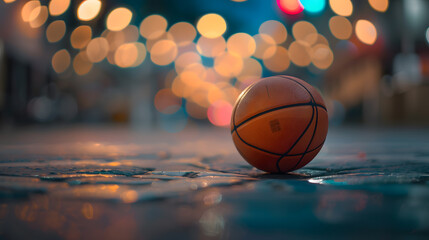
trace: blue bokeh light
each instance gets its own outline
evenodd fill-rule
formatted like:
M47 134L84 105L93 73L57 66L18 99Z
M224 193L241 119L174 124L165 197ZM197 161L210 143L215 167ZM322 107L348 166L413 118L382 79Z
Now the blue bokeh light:
M300 2L306 12L313 13L318 13L324 10L324 9L326 5L326 0L300 0Z

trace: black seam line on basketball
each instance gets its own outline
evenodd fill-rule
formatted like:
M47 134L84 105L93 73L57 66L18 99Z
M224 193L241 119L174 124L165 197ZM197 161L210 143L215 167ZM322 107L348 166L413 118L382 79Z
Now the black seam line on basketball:
M276 164L277 169L280 173L284 173L283 172L280 168L279 164L282 158L288 154L295 146L305 134L309 127L310 127L314 117L314 107L312 107L312 115L310 121L307 125L303 132L301 134L291 147L283 154L280 157L277 161Z
M276 152L271 152L267 150L265 150L261 148L254 146L244 141L239 134L238 135L236 131L236 133L237 135L242 142L247 145L251 147L261 151L267 153L278 156L282 156L283 154L275 153ZM283 156L284 157L288 157L297 156L305 154L312 152L316 150L320 147L323 146L324 142L324 140L322 143L313 149L308 150L308 148L305 152L296 154L288 154Z
M306 152L314 139L315 134L317 130L318 120L318 109L317 107L315 108L316 112L316 120L315 125L312 136L307 146L305 151ZM314 97L308 89L302 84L291 78L287 77L284 77L295 82L303 87L309 94L313 102L315 103L315 101ZM292 171L296 169L302 161L305 155L305 153L300 157L300 159L295 165L292 169ZM313 110L314 112L314 107Z
M268 96L268 98L270 98L269 89L268 91L268 87L269 86L265 85L267 94Z
M306 151L302 153L294 154L288 154L282 157L292 157L299 156L305 154L310 153L316 150L322 146L323 146L324 142L324 141L316 147L312 149Z
M240 140L245 144L251 147L261 151L267 153L278 156L280 156L283 154L276 153L260 148L249 143L243 140L239 134L238 135L238 131L235 132Z
M314 107L312 107L312 115L311 119L309 123L303 132L293 145L290 147L288 151L283 154L283 155L287 155L295 146L305 134L308 129L311 125L313 121L314 115ZM307 91L311 98L311 102L315 104L317 104L315 101L313 96L309 90L303 85L297 81L289 77L285 76L280 76L286 79L290 80L298 84L302 87ZM279 172L284 172L282 171L281 171L279 163L284 156L282 156L277 160L276 165ZM302 156L301 160L303 158ZM303 156L305 155L304 153ZM316 108L317 110L317 107Z
M308 152L307 151L308 149L314 139L315 134L317 130L318 120L318 111L316 107L316 115L315 124L312 136L310 140L308 145L307 146L305 152ZM298 167L299 165L302 161L305 155L307 153L304 153L300 158L299 160L292 169L292 171L297 169L297 165Z
M285 105L270 109L267 110L256 114L248 118L237 125L233 124L234 126L233 130L231 130L231 134L239 127L245 123L255 118L265 114L268 113L279 110L293 107L306 106L315 106L320 107L326 110L324 106L319 104L315 104L312 102L308 102L306 103L301 103L295 104Z
M315 111L316 109L316 115L315 124L312 136L307 146L305 151L306 152L314 139L315 134L317 130L318 120L318 109L316 106ZM315 103L315 101L314 97L310 91L302 84L291 78L287 77L287 79L291 80L302 86L308 93L310 96L313 102ZM292 169L293 170L295 170L299 165L302 161L305 155L305 153L300 157L300 159L295 165ZM313 110L314 112L314 109Z

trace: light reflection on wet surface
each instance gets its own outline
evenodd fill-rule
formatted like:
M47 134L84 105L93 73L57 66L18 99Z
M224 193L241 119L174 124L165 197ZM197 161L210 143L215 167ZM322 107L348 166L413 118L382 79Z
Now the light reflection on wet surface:
M126 131L104 129L79 137L79 130L45 133L34 132L0 136L0 239L24 238L45 239L138 239L143 238L156 239L184 237L188 239L235 239L239 238L262 239L279 237L304 238L331 238L334 231L340 240L348 236L379 238L401 238L410 236L424 239L429 233L429 187L429 142L421 135L428 130L419 130L398 132L366 133L351 129L331 131L325 147L315 160L304 168L287 175L265 174L251 167L236 153L228 134L214 130L195 131L168 137L161 134L141 136L135 136ZM30 144L30 137L42 139Z

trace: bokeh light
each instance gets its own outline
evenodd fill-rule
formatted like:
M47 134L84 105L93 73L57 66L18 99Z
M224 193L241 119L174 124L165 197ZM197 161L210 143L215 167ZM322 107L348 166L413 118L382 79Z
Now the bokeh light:
M12 3L16 1L17 0L2 0L6 3Z
M296 41L297 41L301 44L310 46L316 42L317 41L318 33L314 25L309 22L305 21L299 21L294 24L292 30L293 35Z
M193 42L197 34L196 30L193 25L187 22L178 22L171 26L169 30L167 31L170 33L174 40L176 44L180 47L185 46Z
M60 41L64 36L66 31L66 25L64 21L60 20L56 20L49 24L46 30L46 37L49 42L51 42L51 43Z
M129 42L134 42L138 40L139 36L139 29L134 25L128 25L127 27L120 31L122 32L124 37L124 41Z
M272 37L266 34L258 34L253 36L254 39L256 44L256 48L254 53L254 57L261 59L268 58L274 55L276 49L275 47L277 46L276 43Z
M334 37L338 39L344 40L349 39L353 31L353 29L352 25L348 19L344 17L340 16L333 16L329 21L329 26L330 30Z
M285 13L291 15L295 15L300 13L303 11L303 7L300 2L299 0L277 0L277 3L280 9Z
M331 49L327 46L323 44L317 44L312 47L311 54L311 58L312 62L317 68L322 69L326 69L331 66L332 62L333 62L334 56Z
M309 47L302 44L296 41L290 44L288 51L290 60L296 65L302 67L307 66L311 63L311 59L309 53Z
M211 123L216 126L223 126L221 127L229 126L233 108L231 104L229 102L222 100L221 100L214 103L208 108L207 113L208 118Z
M256 48L256 43L254 39L249 34L245 33L236 33L228 38L228 40L226 44L226 46L229 52L237 54L243 58L247 58L251 56L255 52Z
M151 55L151 58L152 62L158 65L167 65L173 62L177 56L178 52L178 50L177 46L174 41L170 40L161 40L156 43L153 46L150 51Z
M221 36L216 38L207 38L203 36L202 36L198 39L197 43L196 48L199 53L203 56L210 57L215 57L221 54L225 51L226 47L226 43L225 39Z
M21 16L24 22L29 22L34 19L31 19L30 16L34 10L38 9L39 12L40 10L41 5L39 1L32 0L34 1L29 1L24 4L21 10ZM34 16L32 17L38 17L36 16L38 15Z
M81 3L78 8L77 13L78 19L84 21L89 21L95 18L99 14L102 4L100 0L86 0L82 2Z
M52 58L52 62L51 63L53 68L56 73L61 73L67 70L71 62L71 58L69 52L65 49L61 49L54 54Z
M86 49L86 53L89 60L94 63L102 61L107 55L109 51L109 44L106 38L102 37L98 37L91 40L88 44Z
M323 11L326 5L326 0L299 0L305 11L311 13L319 13Z
M278 46L275 51L274 55L269 58L267 58L263 60L264 66L268 69L273 72L283 72L289 68L290 63L288 51L283 47L282 46Z
M88 73L92 68L93 64L91 63L87 57L87 54L84 52L86 51L80 51L75 57L73 61L73 68L77 75L84 75Z
M369 3L372 8L377 11L381 12L385 12L388 8L389 4L389 0L368 0Z
M39 7L35 7L37 8L33 9L30 15L30 26L33 28L38 28L42 26L45 23L49 16L48 9L46 6L41 6Z
M70 0L51 0L49 3L49 11L50 15L54 16L58 16L62 14L69 8L70 4Z
M370 45L374 44L377 38L377 31L375 27L370 21L361 19L356 22L355 31L357 38L362 42L368 45Z
M243 67L243 62L242 58L238 55L233 53L225 52L215 58L214 65L215 70L221 75L226 77L230 77L237 76L241 71Z
M155 108L160 112L166 114L172 114L176 112L181 108L182 104L182 99L173 94L173 93L170 89L166 88L164 89L159 90L155 96L154 101Z
M243 66L242 70L238 76L237 75L237 80L241 82L254 81L262 77L263 70L261 64L256 59L250 58L248 58L243 60Z
M287 37L287 31L285 27L281 22L274 20L269 20L265 22L260 25L259 29L259 33L261 34L265 34L271 37L275 42L275 43L280 44L286 41Z
M111 11L108 15L106 22L107 29L111 30L112 31L119 31L127 27L131 21L133 13L128 9L123 7L119 7Z
M137 58L133 65L130 67L135 67L143 63L146 57L147 53L147 52L146 48L144 44L139 42L134 42L135 47L136 45L137 53Z
M167 21L164 17L154 14L156 15L151 15L147 17L141 22L140 27L140 33L144 38L149 39L155 39L159 38L166 32L167 26L168 25Z
M203 16L198 20L197 27L198 32L203 36L207 38L215 38L219 37L224 34L225 30L226 31L227 27L226 23L223 17L217 14L211 13L212 14L207 14Z
M349 16L352 14L353 10L353 5L351 1L352 0L329 0L329 3L331 8L333 12L341 16Z
M85 25L77 27L71 34L70 39L71 44L73 48L80 49L84 48L88 44L91 39L92 35L92 29L88 26Z
M192 64L197 63L201 63L201 57L198 53L192 52L185 52L176 58L175 63L175 68L177 73L181 73L186 67L191 65Z
M120 46L116 49L114 57L116 65L122 68L125 68L132 67L137 60L138 56L138 50L135 44L131 43L125 43Z

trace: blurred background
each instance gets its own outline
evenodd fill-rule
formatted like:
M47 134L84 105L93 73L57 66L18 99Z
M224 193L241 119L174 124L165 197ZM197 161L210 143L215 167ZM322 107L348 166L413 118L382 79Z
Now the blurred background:
M296 76L310 83L321 91L327 103L331 125L351 124L387 126L398 125L429 125L429 48L429 0L252 0L184 1L162 0L88 0L84 1L56 0L44 1L0 0L0 127L5 128L33 125L58 125L82 123L117 123L137 129L176 132L197 125L229 126L230 117L235 100L244 88L263 77L282 74Z

